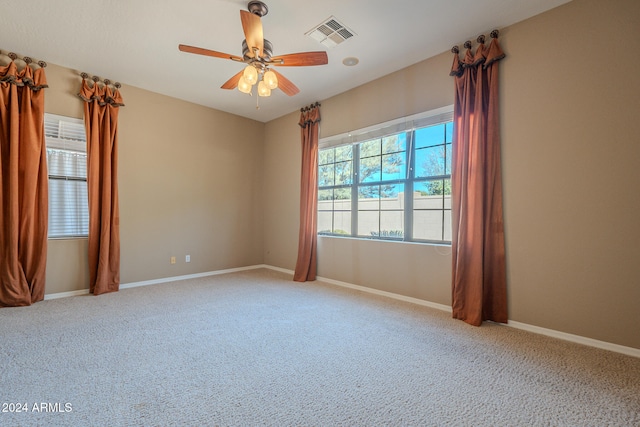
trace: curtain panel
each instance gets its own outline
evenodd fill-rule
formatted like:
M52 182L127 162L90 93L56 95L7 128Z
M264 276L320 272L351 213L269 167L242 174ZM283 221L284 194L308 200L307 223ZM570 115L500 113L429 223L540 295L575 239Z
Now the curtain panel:
M79 96L84 102L84 116L87 139L87 175L89 219L88 247L90 290L94 295L118 291L120 283L120 243L119 220L118 177L118 119L119 107L124 105L117 87L111 88L108 84L100 85L97 81L90 85L88 78L84 78Z
M47 248L48 206L48 179L44 131L44 88L48 87L44 70L45 63L40 63L40 68L33 70L30 65L31 59L25 58L27 65L20 72L13 59L7 66L0 66L0 287L0 306L26 306L44 299Z
M302 157L301 176L300 205L300 220L298 253L294 276L294 281L312 281L316 279L317 265L317 204L318 182L317 170L318 156L318 148L320 113L320 104L316 103L308 107L302 108L299 123L301 130Z
M478 45L474 53L470 42L465 43L466 52L463 61L459 59L457 46L453 48L454 58L451 73L455 80L454 129L452 167L452 307L453 317L478 326L485 320L507 323L506 272L502 204L502 184L500 151L498 89L498 62L505 56L497 40L498 33L494 30L489 48L484 47L484 35L478 38Z

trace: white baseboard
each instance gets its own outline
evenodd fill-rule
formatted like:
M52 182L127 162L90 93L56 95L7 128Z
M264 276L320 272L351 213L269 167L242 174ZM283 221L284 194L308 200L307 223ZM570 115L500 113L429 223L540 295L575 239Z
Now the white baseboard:
M243 267L220 270L178 276L149 280L129 283L120 285L120 289L124 289L170 282L191 279L237 272L263 268L267 267L264 265L255 265Z
M640 349L629 347L576 335L531 325L511 320L506 324L500 324L502 325L572 342L588 346L602 349L640 358ZM335 280L321 277L317 277L317 280L331 284L387 297L437 309L450 313L453 309L449 306L402 295ZM272 268L267 265L266 268ZM291 271L285 271L292 273Z
M509 320L507 326L580 344L640 358L640 349L633 348L549 329ZM203 277L264 268L293 275L295 271L264 264L185 275L121 284L119 289L124 289ZM428 307L451 313L452 310L450 306L380 290L322 277L317 277L317 281L365 292ZM89 294L88 289L44 295L46 300Z
M527 324L515 321L509 320L505 326L509 326L515 328L572 342L624 354L640 358L640 349L633 348L607 342L597 340L581 336L558 331Z
M451 313L451 307L449 306L403 295L353 284L322 277L317 277L317 280L323 282L343 287L365 292L411 303L432 308Z
M44 296L44 300L48 300L68 297L84 295L90 294L88 289L82 289L84 290L80 290L64 292L57 293L47 294Z

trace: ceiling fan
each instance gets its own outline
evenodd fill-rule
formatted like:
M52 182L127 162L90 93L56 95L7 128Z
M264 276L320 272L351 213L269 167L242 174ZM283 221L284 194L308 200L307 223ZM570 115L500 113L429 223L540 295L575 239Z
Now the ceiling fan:
M300 89L280 73L270 68L272 66L309 66L324 65L328 63L327 53L323 51L305 52L275 56L271 56L273 47L269 40L264 39L261 18L269 13L267 7L262 1L250 1L247 7L248 11L240 10L240 16L245 38L242 44L242 57L202 48L179 44L179 50L184 52L232 60L248 64L245 68L232 77L221 86L222 89L233 89L237 87L243 93L251 93L253 85L258 84L257 92L259 96L270 96L272 89L279 88L290 97L298 93Z

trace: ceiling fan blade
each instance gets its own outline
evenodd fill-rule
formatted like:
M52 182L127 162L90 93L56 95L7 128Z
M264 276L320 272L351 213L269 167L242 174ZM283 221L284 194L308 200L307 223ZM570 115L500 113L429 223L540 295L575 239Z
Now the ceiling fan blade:
M207 49L196 47L180 44L179 46L179 50L184 52L202 55L214 57L239 61L244 60L238 56L220 52L215 51Z
M276 74L278 81L278 88L283 91L286 95L291 96L296 95L300 91L298 87L280 73L274 70L270 70Z
M309 66L324 65L328 63L328 58L325 51L316 51L314 52L303 52L277 56L272 58L271 60L274 66Z
M244 70L242 70L236 74L221 86L222 89L235 89L237 86L239 81L243 74Z
M245 35L245 39L249 48L249 56L254 58L254 48L257 48L259 57L263 57L263 46L264 42L263 29L260 17L259 16L244 10L240 10L240 13L243 30Z

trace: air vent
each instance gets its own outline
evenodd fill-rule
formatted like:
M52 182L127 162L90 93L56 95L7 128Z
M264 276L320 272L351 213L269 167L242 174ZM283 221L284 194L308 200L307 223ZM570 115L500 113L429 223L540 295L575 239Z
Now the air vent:
M305 33L308 36L317 41L324 46L328 48L332 48L356 35L353 31L349 29L337 20L335 17L331 16L322 23Z

